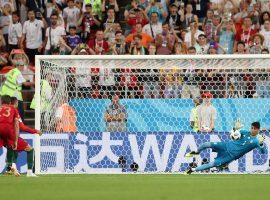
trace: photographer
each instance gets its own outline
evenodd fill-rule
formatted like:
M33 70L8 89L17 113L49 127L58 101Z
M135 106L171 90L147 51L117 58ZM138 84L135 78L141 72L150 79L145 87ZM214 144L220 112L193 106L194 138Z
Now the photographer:
M148 49L143 46L142 45L142 36L138 34L137 34L133 36L133 40L135 41L131 42L130 49L130 54L133 55L147 55L149 54Z
M127 21L128 25L132 26L132 33L134 33L136 28L135 27L137 23L141 23L143 26L147 24L148 20L148 17L144 11L140 8L136 8L134 9L130 12L129 17Z
M79 20L77 22L77 26L79 26L82 24L83 24L83 28L82 35L81 37L84 42L88 42L89 40L93 40L95 37L95 35L101 24L101 21L100 21L98 16L97 15L93 15L92 6L91 4L86 4L85 7L85 11L81 16Z
M138 4L138 0L132 0L130 5L127 5L125 8L124 14L125 20L125 21L129 21L128 20L131 14L132 15L134 16L134 9L140 9L144 10L144 8ZM130 26L127 24L124 35L126 36L132 32L132 26Z
M44 41L43 46L45 46L45 53L46 55L50 55L52 52L52 48L50 47L54 46L54 47L58 45L59 44L59 40L62 36L64 38L66 34L65 29L62 27L57 25L58 17L59 16L55 13L52 13L51 17L50 18L51 22L51 26L47 28L45 36L45 40Z
M119 11L119 7L117 1L118 0L102 0L102 6L103 18L106 20L108 16L108 10L111 8L115 11L117 19L118 17Z
M124 36L123 36L121 31L116 31L115 34L115 39L111 46L112 54L115 55L125 55L126 53L126 44L124 38Z

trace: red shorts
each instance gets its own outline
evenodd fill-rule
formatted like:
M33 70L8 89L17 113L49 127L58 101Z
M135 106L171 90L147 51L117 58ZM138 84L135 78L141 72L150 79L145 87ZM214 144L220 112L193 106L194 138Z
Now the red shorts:
M19 152L24 151L29 144L27 144L29 143L22 138L20 137L18 138L17 151Z
M8 126L5 124L6 125L0 124L0 148L1 146L1 145L7 147L13 147L15 142L15 135L14 130L12 126Z

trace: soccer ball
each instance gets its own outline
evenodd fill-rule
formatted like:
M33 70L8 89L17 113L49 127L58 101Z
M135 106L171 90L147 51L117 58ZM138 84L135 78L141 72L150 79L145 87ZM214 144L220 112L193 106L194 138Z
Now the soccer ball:
M240 139L241 135L240 131L238 130L231 130L230 133L230 137L232 140L236 140Z

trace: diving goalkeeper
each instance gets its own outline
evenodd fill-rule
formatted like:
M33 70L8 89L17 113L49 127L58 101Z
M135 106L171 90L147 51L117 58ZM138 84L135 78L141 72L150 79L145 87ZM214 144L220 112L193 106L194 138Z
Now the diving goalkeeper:
M190 151L192 152L186 154L185 156L187 157L191 157L195 155L198 155L201 151L205 149L210 148L215 152L217 152L217 156L214 160L214 161L207 164L204 164L195 168L191 168L184 173L189 174L193 172L201 171L209 169L213 167L219 167L223 165L228 164L233 161L240 158L241 157L250 151L258 147L261 153L265 153L266 152L266 148L264 144L265 136L258 135L260 128L260 123L258 122L252 122L250 132L246 131L240 131L241 135L240 139L231 141L229 142L207 142L201 145L198 149L198 151Z

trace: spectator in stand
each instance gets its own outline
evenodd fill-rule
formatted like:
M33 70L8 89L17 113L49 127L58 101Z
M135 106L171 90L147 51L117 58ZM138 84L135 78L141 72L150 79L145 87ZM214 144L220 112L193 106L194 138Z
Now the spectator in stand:
M188 31L186 29L182 29L178 35L179 35L178 40L178 42L185 43L185 36Z
M217 113L215 107L211 104L211 100L213 97L213 96L210 92L206 92L202 94L203 102L198 108L197 110L198 116L198 120L197 122L199 131L202 132L213 132L215 127L215 122L217 115Z
M145 10L146 14L150 17L152 13L153 12L157 12L159 16L159 22L161 22L161 23L166 19L167 15L167 14L163 8L160 2L158 2L155 0L150 0L150 2L148 6Z
M5 53L5 40L2 34L1 35L1 30L0 32L0 71L7 63L8 65L8 59L9 55L6 51Z
M263 45L264 41L264 37L261 34L257 33L253 35L252 40L252 44L250 48L249 49L249 54L261 54L262 49L264 48Z
M270 20L270 13L267 11L266 11L262 13L260 17L260 22L259 20L260 24L260 30L263 31L264 29L264 24L265 20Z
M114 41L111 46L112 53L110 54L115 55L125 55L127 51L126 50L126 46L125 39L121 31L116 31L115 33L115 37Z
M3 6L2 11L2 15L0 15L0 28L4 37L6 45L7 44L9 44L8 41L8 36L10 24L12 24L12 15L11 15L13 11L12 12L11 5L11 4L7 2L8 3L4 3ZM5 51L8 51L8 47L7 45Z
M59 16L55 13L52 13L51 17L50 18L51 22L51 26L46 29L45 38L43 46L45 46L45 55L49 55L51 54L51 50L59 45L59 39L62 38L60 37L65 38L66 34L65 29L62 27L57 25L58 17Z
M203 21L202 24L202 29L205 33L207 35L205 28L207 27L205 27L207 23L207 22L211 21L212 22L213 21L214 11L212 9L208 9L207 12L206 16Z
M87 42L95 39L96 33L99 28L101 24L101 22L98 16L93 14L92 5L90 4L86 4L85 7L85 11L77 22L77 26L83 24L83 29L81 39L82 37L83 42Z
M106 20L101 24L103 24L104 32L104 37L109 44L112 44L110 43L114 42L115 37L115 33L120 25L118 21L115 18L115 12L113 8L109 8L107 12L107 16L108 16ZM120 28L121 30L121 27Z
M260 31L260 34L264 37L264 41L263 46L267 48L269 51L270 49L270 19L268 19L264 21L264 29Z
M148 49L143 46L142 43L142 36L139 34L137 34L133 36L133 41L131 42L130 49L130 54L133 55L147 55L149 54Z
M102 30L98 30L96 33L96 39L90 40L88 43L89 48L93 50L94 51L96 55L102 55L106 54L109 50L109 47L108 43L104 40L104 32Z
M194 13L195 14L197 15L198 19L199 22L203 22L206 16L207 12L207 11L210 7L211 5L211 1L209 0L189 0L185 2L190 2L192 5Z
M68 7L64 8L63 12L63 16L65 23L66 30L68 33L69 29L69 24L74 24L78 25L77 22L79 21L80 17L82 14L79 8L76 7L74 3L74 0L67 0L67 3ZM77 28L77 32L79 32L79 31ZM76 27L78 28L78 26Z
M102 21L103 27L102 26L103 30L105 30L111 27L111 25L115 23L119 23L116 17L115 12L113 7L109 7L107 10L107 17Z
M137 34L141 35L142 39L142 45L146 48L148 48L149 43L152 43L153 42L153 38L149 35L147 33L143 33L142 31L142 27L143 27L141 23L137 23L136 26L136 32L128 35L125 40L127 44L129 44L134 41L133 38L134 35L139 35Z
M124 14L125 20L126 21L128 21L130 15L134 15L133 16L135 15L135 11L133 10L137 9L141 9L144 10L144 8L138 4L138 0L132 0L130 5L127 5L125 8ZM132 34L132 26L131 26L127 24L124 35L126 36L130 34L131 32Z
M203 32L198 29L198 25L196 21L190 23L190 27L187 29L189 30L185 35L185 39L184 41L186 45L188 48L196 44L197 39L198 41L198 36L202 34L204 34L204 32Z
M145 10L149 4L149 0L138 0L138 5L143 7Z
M180 42L176 42L174 46L174 54L177 55L187 54L187 48L184 43Z
M10 53L13 49L18 49L20 44L20 42L22 35L22 26L20 22L19 21L19 16L17 12L13 12L12 15L12 22L9 27L8 36L8 48Z
M129 17L127 21L127 24L131 26L132 28L132 33L136 32L136 25L137 23L141 23L143 26L147 24L148 20L148 17L143 9L139 8L133 10L134 12L135 13L131 12L129 15Z
M183 28L185 28L190 27L190 26L192 22L196 22L198 25L198 19L197 15L193 14L193 9L192 4L188 3L187 5L186 3L186 10L185 8L186 12L184 18L183 24Z
M219 54L233 54L234 40L236 34L236 30L234 24L232 20L226 21L222 20L222 21L217 28L217 35L219 35L219 44L221 48L219 48Z
M102 0L84 0L83 3L83 11L85 11L85 5L90 4L92 5L93 13L98 16L99 19L102 19Z
M72 24L70 24L69 27L69 35L66 36L67 45L73 50L78 44L82 43L82 41L80 37L80 35L79 37L76 33L76 25Z
M245 43L241 41L235 43L237 44L236 47L236 52L233 54L246 54L246 52Z
M62 5L59 5L61 4L55 2L54 4L54 8L52 12L53 13L54 11L57 15L58 13L58 20L57 25L59 26L63 26L61 27L65 28L65 22L63 16L63 10Z
M106 124L105 131L110 132L123 132L127 131L127 111L124 105L121 105L119 102L119 98L117 95L113 95L111 99L111 105L108 106L104 115L104 120Z
M197 68L196 67L196 62L193 60L187 60L186 66L187 64L189 67L188 69L184 70L183 85L182 91L181 98L196 98L200 96L200 94L199 81L201 80L202 70L200 70ZM196 55L196 48L194 47L189 47L188 50L188 54Z
M42 9L42 12L45 8L44 1L42 0L34 0L36 1L32 0L25 0L21 1L26 4L25 5L28 9L33 10L36 12L40 12L40 14L42 14L41 11Z
M257 31L252 28L252 22L250 17L245 17L244 20L242 28L237 32L235 40L237 41L235 42L243 41L245 44L245 48L248 48L250 44L252 37ZM236 49L236 45L234 48Z
M181 30L179 29L183 27L184 15L184 9L185 8L181 7L182 11L180 12L183 13L183 14L179 15L178 12L178 8L177 4L174 3L170 5L169 14L167 17L166 22L169 23L170 26L172 30L179 31Z
M209 46L209 43L207 42L206 35L204 34L200 34L198 37L198 44L197 42L194 46L196 49L196 53L199 54L207 54Z
M42 29L46 29L47 28L47 24L45 19L44 19L42 15L41 16L41 20L35 18L35 14L34 10L28 10L28 18L29 20L24 23L23 26L23 33L22 38L20 44L20 48L24 48L24 43L26 39L26 53L29 58L29 62L34 63L35 61L35 55L39 55L42 54L42 49L44 48L42 40Z
M103 19L106 20L108 16L108 11L111 7L115 12L115 15L117 20L118 20L119 12L119 7L117 1L118 0L102 0L102 5Z
M261 12L263 12L268 11L269 13L270 9L270 2L267 0L258 0L257 2L261 3L260 4Z
M157 52L158 55L167 55L172 54L174 45L176 39L173 33L173 32L170 31L170 27L168 22L164 22L162 25L162 30L163 28L162 34L158 34L156 38L156 42Z
M151 36L151 37L155 39L158 34L162 33L162 23L158 22L158 13L156 12L152 12L150 22L144 26L142 32L147 34Z

